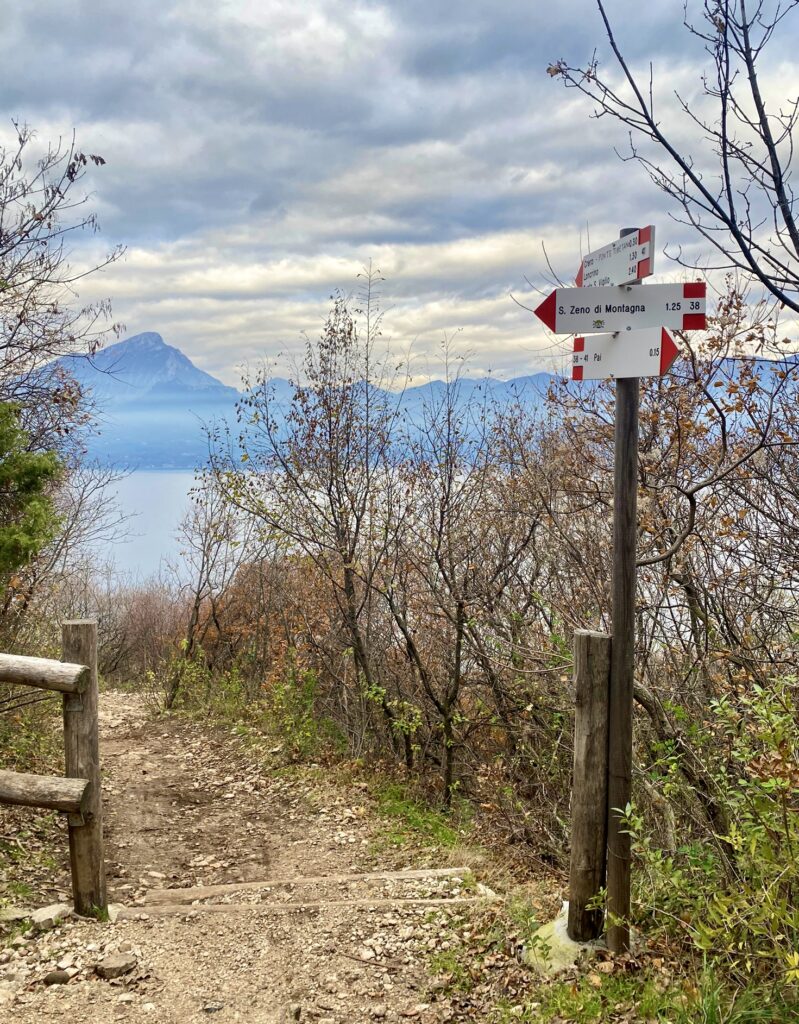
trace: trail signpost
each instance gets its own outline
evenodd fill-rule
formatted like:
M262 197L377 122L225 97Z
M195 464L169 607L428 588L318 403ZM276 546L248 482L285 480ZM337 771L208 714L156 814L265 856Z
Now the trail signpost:
M706 325L706 286L704 282L652 285L644 287L630 285L580 288L560 288L553 291L535 310L536 315L556 334L613 332L665 327L682 330L704 329Z
M640 377L665 375L675 360L679 351L671 334L666 328L652 328L645 330L611 335L599 334L575 338L573 351L572 380L595 380L631 376Z
M631 798L636 573L639 377L666 374L679 352L667 327L685 331L706 328L706 283L641 285L641 279L653 273L654 227L622 229L618 240L584 257L575 288L556 288L534 312L554 334L579 334L573 345L572 378L577 381L616 378L612 598L612 635L609 659L604 657L600 634L575 635L575 663L577 708L568 935L580 941L600 935L603 915L591 911L607 874L607 944L614 953L629 950L630 882L630 836L623 819ZM596 687L604 687L599 675L609 660L605 717L597 708ZM599 720L606 722L607 745L597 742ZM604 813L597 816L595 805L607 792ZM591 766L576 762L591 755ZM604 751L604 770L599 762Z
M632 229L630 233L584 256L577 276L576 283L578 287L621 285L632 283L649 276L654 272L655 227L650 225L645 228Z

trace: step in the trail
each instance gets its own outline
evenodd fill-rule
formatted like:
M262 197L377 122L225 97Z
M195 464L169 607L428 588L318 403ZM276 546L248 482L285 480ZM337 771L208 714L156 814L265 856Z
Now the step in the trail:
M372 883L421 880L439 878L463 878L472 874L467 866L454 867L392 871L381 871L365 873L318 876L300 876L244 882L223 883L214 885L179 888L169 888L151 889L147 894L144 901L147 906L158 904L189 904L233 893L298 886L355 883Z
M117 920L134 920L146 918L182 916L189 917L199 914L241 914L254 913L262 915L320 912L342 908L367 911L380 910L396 910L404 908L419 908L442 909L484 904L498 898L493 894L474 897L432 898L422 897L387 899L350 899L319 901L306 901L277 904L256 902L238 903L210 903L190 905L183 903L169 903L119 908Z

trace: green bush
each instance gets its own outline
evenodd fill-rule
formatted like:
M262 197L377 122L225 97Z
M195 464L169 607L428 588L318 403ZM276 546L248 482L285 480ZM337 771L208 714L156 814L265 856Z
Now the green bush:
M8 686L0 686L0 766L6 770L47 774L59 767L63 768L63 738L60 702L56 693L39 700L30 694ZM30 702L18 707L21 702Z
M299 760L312 754L318 747L324 726L315 716L315 703L318 687L318 677L314 671L291 666L281 679L271 684L266 694L267 723L290 748L294 758Z
M166 666L160 679L150 678L166 707L207 714L222 719L242 717L247 701L246 683L236 665L224 672L216 672L209 668L203 650L197 645L189 658L183 654L175 654Z
M727 975L743 983L754 978L799 982L799 727L795 702L796 679L777 680L768 688L756 684L745 697L719 699L711 705L704 755L716 787L716 797L726 809L731 824L727 834L717 836L717 845L689 841L670 856L659 849L638 814L629 809L627 820L637 855L645 869L637 878L643 920L682 934L689 945L712 961L722 962Z
M151 686L168 709L180 710L227 722L240 722L274 735L285 745L292 759L299 760L317 755L326 748L342 752L346 747L345 739L335 723L317 712L318 676L312 669L300 669L291 660L281 676L262 688L258 697L253 699L253 686L236 664L222 673L209 668L202 648L196 647L190 657L176 653L159 678L150 678Z

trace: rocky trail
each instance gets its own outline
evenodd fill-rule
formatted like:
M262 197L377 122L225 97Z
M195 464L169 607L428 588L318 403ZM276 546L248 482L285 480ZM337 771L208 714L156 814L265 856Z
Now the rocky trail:
M139 697L107 692L101 702L101 743L104 783L106 849L111 923L67 918L54 926L19 934L0 956L0 1019L25 1024L44 1021L103 1022L148 1020L156 1024L183 1024L210 1019L219 1022L350 1024L415 1020L421 1024L478 1019L452 1003L430 970L431 955L469 940L469 915L495 897L458 864L405 863L410 856L375 844L375 821L355 787L344 790L320 776L312 785L301 775L266 769L229 735L173 718L151 720ZM62 871L46 895L68 901L68 875Z

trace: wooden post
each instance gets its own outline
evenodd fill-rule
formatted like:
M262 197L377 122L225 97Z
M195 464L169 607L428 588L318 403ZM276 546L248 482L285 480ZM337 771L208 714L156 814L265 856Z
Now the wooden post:
M631 798L634 651L635 635L639 397L639 378L619 378L616 382L614 475L613 564L612 591L612 640L609 703L607 912L609 919L607 942L612 952L626 952L629 947L631 841L620 819ZM621 229L621 237L638 229Z
M107 911L103 839L98 722L97 626L95 621L79 620L62 623L63 660L90 667L90 681L82 693L64 694L65 776L89 780L81 823L76 819L71 820L68 827L74 908L77 913L85 916Z
M607 825L608 694L611 651L611 639L607 634L579 629L574 636L575 715L573 784L571 802L571 847L568 920L567 929L570 939L580 942L598 938L604 930L604 908L588 909L589 903L598 897L605 884Z

